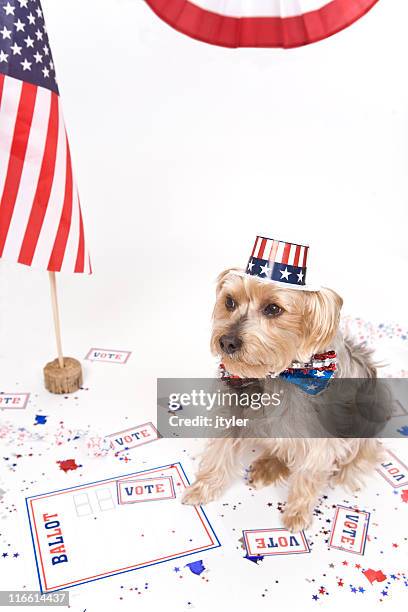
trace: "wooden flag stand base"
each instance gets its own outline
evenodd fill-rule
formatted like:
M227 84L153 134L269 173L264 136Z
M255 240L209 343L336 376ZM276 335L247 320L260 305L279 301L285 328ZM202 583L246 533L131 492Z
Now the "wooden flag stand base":
M55 272L49 272L50 281L52 306L57 347L58 357L54 361L47 363L44 369L44 381L46 389L52 393L59 394L71 393L77 391L82 385L83 381L81 364L78 360L68 357L63 357L58 305L56 282Z
M52 393L59 394L65 394L77 391L82 385L82 368L80 362L73 358L68 357L64 357L63 360L64 365L61 369L58 358L46 364L44 368L44 381L46 389Z

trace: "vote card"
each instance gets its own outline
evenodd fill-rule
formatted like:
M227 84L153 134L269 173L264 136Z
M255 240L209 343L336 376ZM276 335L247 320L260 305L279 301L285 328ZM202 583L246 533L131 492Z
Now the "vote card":
M149 422L115 433L106 436L110 443L110 447L117 453L125 451L156 440L160 437L158 432L154 425L150 422Z
M28 515L40 588L43 593L69 588L82 584L216 548L221 545L203 508L181 504L181 495L189 483L181 463L174 463L169 465L32 496L26 499ZM174 496L167 499L157 498L154 503L120 503L117 492L118 482L124 493L123 487L142 487L136 494L160 496L163 488L174 492Z
M363 555L364 554L370 517L370 513L368 512L338 505L335 514L329 543L329 547L338 549L347 552Z
M119 350L105 349L91 348L87 355L86 355L85 359L92 361L106 362L120 364L126 364L131 354L131 351L123 351Z
M394 488L400 488L408 485L408 468L402 461L398 459L396 455L387 449L386 454L387 458L377 468L377 472Z
M155 501L176 498L173 481L171 477L165 477L147 478L141 479L117 481L117 486L118 500L119 504Z
M283 555L305 553L311 552L307 540L303 531L296 533L292 533L284 528L273 528L269 529L243 530L244 542L249 556L262 556Z
M0 393L0 409L24 409L27 405L30 397L30 393L8 393L2 392L4 393Z

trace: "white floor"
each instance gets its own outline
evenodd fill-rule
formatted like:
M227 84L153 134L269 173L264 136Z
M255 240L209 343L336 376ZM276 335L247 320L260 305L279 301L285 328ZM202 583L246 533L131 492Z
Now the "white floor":
M165 604L168 610L206 610L211 606L227 606L244 611L251 605L266 610L275 605L306 609L322 605L331 611L353 606L369 610L379 603L401 611L406 606L408 579L407 562L408 542L406 529L408 506L402 499L402 489L395 490L379 474L368 479L367 488L355 497L339 489L326 491L317 506L312 527L305 532L311 549L310 554L267 557L257 563L244 558L245 553L240 540L244 529L281 527L281 503L285 501L286 491L284 485L254 492L242 481L237 483L217 502L210 504L206 510L222 546L213 550L71 588L71 605L74 610L134 609L135 604L145 610L153 610ZM84 361L85 380L83 389L69 397L50 396L42 387L39 367L51 350L39 345L36 358L28 358L21 344L24 338L10 348L8 358L1 360L2 392L31 392L30 401L24 410L3 410L0 414L0 485L3 495L0 505L0 589L39 589L24 497L181 461L189 477L193 477L196 467L195 456L203 443L195 440L158 440L115 457L112 453L99 458L88 446L91 439L98 443L103 436L156 418L153 387L148 400L139 399L137 389L147 385L147 380L142 381L143 359L136 344L115 340L113 348L133 351L126 365ZM336 504L358 507L371 513L366 550L362 556L328 548L327 542ZM384 345L383 331L356 321L348 321L355 332L384 346L393 347L397 356L406 355L407 343L396 327L390 328ZM92 326L79 346L77 357L84 356L92 346L105 345L106 335ZM408 461L407 441L402 437L386 442L402 460ZM368 569L381 570L387 577L384 582L370 584L362 572ZM193 574L185 564L202 559L205 570L199 575ZM74 459L79 468L66 472L61 471L57 461ZM390 425L395 430L408 422L408 417L399 417ZM47 416L45 424L35 424L35 415ZM138 526L129 521L129 533ZM86 556L86 537L81 545ZM117 547L126 547L126 542L118 542Z

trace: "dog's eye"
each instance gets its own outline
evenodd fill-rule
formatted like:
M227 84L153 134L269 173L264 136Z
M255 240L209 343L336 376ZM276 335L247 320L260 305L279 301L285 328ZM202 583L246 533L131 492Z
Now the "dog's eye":
M226 306L227 310L232 311L236 308L237 305L235 301L231 296L227 296L225 302L225 308Z
M273 304L268 304L263 310L263 314L268 317L276 317L280 315L283 311L283 309L276 304L271 303Z

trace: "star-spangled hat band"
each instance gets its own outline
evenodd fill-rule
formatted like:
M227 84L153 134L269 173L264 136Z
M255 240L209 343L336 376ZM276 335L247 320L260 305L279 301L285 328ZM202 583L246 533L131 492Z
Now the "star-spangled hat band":
M300 244L277 240L261 236L257 236L255 242L246 270L246 274L257 277L263 280L273 282L277 284L299 290L318 291L319 287L308 285L306 283L307 261L309 246Z

